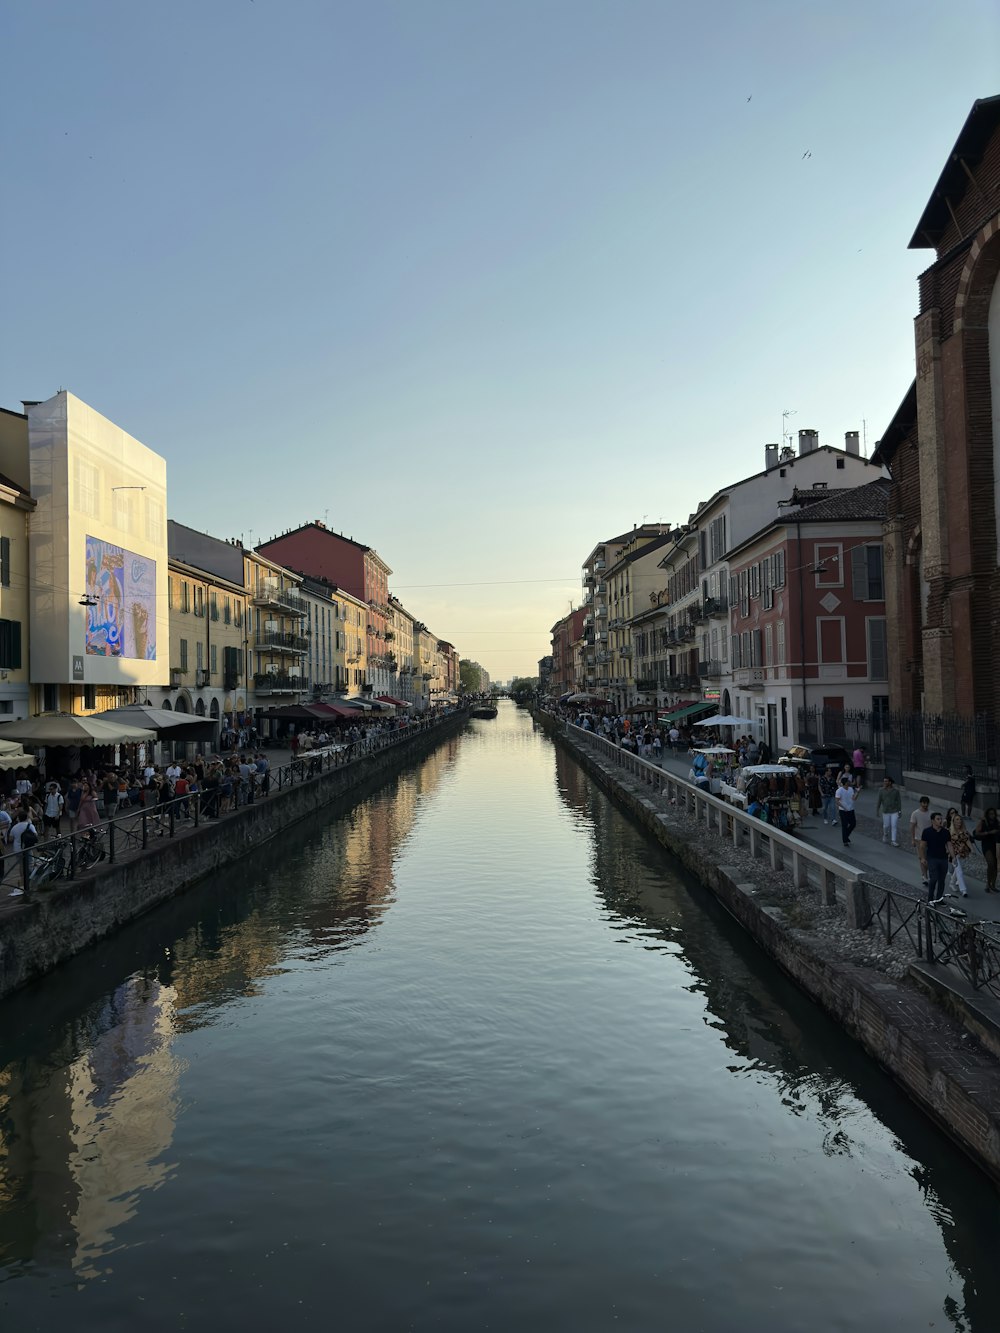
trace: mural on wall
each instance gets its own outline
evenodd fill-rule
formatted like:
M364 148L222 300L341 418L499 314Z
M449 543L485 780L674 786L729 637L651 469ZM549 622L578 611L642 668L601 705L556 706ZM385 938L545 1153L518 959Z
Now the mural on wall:
M156 660L155 619L156 561L87 535L86 540L86 590L92 604L88 606L84 650L89 655Z

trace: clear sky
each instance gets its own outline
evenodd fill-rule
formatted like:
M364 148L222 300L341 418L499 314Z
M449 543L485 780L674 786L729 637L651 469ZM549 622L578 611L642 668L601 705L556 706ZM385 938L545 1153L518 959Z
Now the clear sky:
M710 6L629 0L363 0L171 0L6 0L0 8L3 174L0 405L69 389L168 459L171 516L219 536L256 542L314 517L375 547L394 570L391 585L416 614L498 678L534 673L552 623L580 598L580 565L597 541L645 519L678 522L721 484L758 469L783 420L841 444L845 429L865 429L871 449L911 381L915 278L931 257L905 248L973 100L1000 92L1000 9L994 0L721 1Z

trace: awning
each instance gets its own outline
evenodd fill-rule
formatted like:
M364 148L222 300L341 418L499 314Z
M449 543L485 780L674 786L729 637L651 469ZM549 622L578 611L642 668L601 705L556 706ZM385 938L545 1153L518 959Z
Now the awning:
M378 700L389 703L397 707L406 708L411 706L409 702L401 700L387 694L380 694L377 698Z
M307 706L298 704L291 704L263 711L259 714L262 718L273 720L300 721L316 721L316 717Z
M356 710L334 704L324 703L306 705L307 709L319 720L328 720L356 718Z
M658 721L672 723L718 707L717 701L702 701L689 705L670 713L660 714Z

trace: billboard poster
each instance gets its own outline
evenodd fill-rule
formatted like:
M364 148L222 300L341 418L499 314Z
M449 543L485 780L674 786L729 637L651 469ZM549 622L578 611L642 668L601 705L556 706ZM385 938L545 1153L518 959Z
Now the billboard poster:
M87 535L86 540L86 588L88 600L85 645L86 654L94 656L133 658L151 661L156 659L155 626L156 561Z

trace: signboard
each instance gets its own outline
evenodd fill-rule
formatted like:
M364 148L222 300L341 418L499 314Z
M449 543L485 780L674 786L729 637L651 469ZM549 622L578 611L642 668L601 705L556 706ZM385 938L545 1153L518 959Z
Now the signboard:
M156 658L156 562L105 541L86 535L86 591L88 600L85 636L85 654L93 656L136 658L154 662Z
M721 696L721 693L719 689L703 689L703 700L709 701L718 702Z

